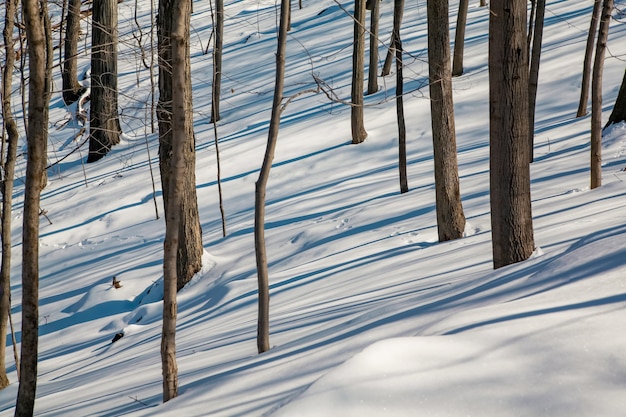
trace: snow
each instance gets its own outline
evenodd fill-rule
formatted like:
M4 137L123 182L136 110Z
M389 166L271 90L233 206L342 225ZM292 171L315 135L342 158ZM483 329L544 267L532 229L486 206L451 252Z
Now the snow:
M164 220L158 172L158 138L151 132L149 72L138 62L133 2L120 3L120 100L123 140L104 160L85 166L86 146L65 158L82 140L79 123L72 120L57 91L51 101L49 161L49 182L40 202L53 224L42 218L40 245L40 358L35 414L45 416L456 416L622 416L626 407L626 284L623 279L626 247L624 123L606 129L603 142L603 187L589 191L589 116L575 120L585 40L593 2L548 1L537 105L534 163L531 167L535 252L529 261L492 270L489 208L487 27L489 11L473 1L469 8L464 76L453 79L462 200L468 222L463 240L437 243L427 77L425 1L407 2L402 34L404 47L411 53L405 60L409 194L399 195L393 75L379 80L381 91L366 98L365 123L369 136L362 145L350 145L349 109L318 94L301 95L283 112L277 152L268 186L266 222L271 292L271 350L259 356L256 351L256 275L253 238L254 186L263 157L272 99L277 15L274 1L226 0L221 117L218 126L228 236L223 239L218 202L213 126L209 123L212 57L204 54L211 30L209 2L194 2L191 43L198 195L205 251L202 271L179 294L177 349L180 384L178 398L162 404L160 348ZM288 40L286 97L315 87L312 75L322 78L344 100L350 96L352 21L333 0L322 0L293 6L292 27ZM21 319L20 242L26 160L18 162L13 219L12 313L19 344ZM603 120L607 120L624 74L625 25L613 20L605 66ZM9 335L6 361L12 385L0 392L0 415L12 415L18 386ZM383 60L389 38L393 1L382 0L380 56ZM140 25L149 27L150 2L138 0ZM155 175L159 217L154 210L150 165ZM88 69L89 55L80 49L79 74ZM20 124L22 115L17 94L12 106ZM450 8L454 25L457 1ZM55 92L62 85L55 71ZM353 3L340 2L350 11Z

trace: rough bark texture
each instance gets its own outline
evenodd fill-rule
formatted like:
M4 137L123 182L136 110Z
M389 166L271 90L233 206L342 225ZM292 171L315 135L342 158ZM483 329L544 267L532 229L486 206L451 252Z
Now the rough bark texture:
M469 4L469 0L460 0L455 33L454 53L453 58L452 76L458 76L462 75L464 70L463 64L465 33L467 18Z
M526 54L526 0L512 0L508 2L493 2L490 7L489 36L490 128L490 190L493 257L494 269L527 259L534 249L530 188L529 156L527 143L528 133L528 62Z
M110 151L111 147L119 143L121 131L118 112L117 73L117 0L93 0L92 26L91 80L90 129L88 162L94 162L102 158Z
M605 128L611 124L626 121L626 70L624 75L615 104L607 123L605 126Z
M0 236L2 243L2 257L0 271L0 341L0 391L10 384L6 371L6 338L8 330L8 318L11 309L10 300L11 238L11 220L13 187L16 156L19 135L16 122L12 113L11 106L12 75L15 61L14 39L13 32L18 0L7 0L5 4L5 24L3 32L3 36L5 47L5 65L3 69L2 100L2 115L7 137L8 146L2 162L3 169L2 178L2 227Z
M365 18L366 7L365 6L365 0L355 0L354 29L354 33L353 54L352 58L353 66L352 70L351 109L351 121L352 143L357 144L361 143L366 139L367 135L364 125L363 98L364 70Z
M404 0L394 0L393 34L394 44L396 66L396 108L398 128L399 146L399 172L400 192L405 193L409 191L407 169L406 136L406 130L404 113L403 92L403 75L402 44L400 31L404 8Z
M179 240L177 262L178 287L179 291L200 269L203 250L202 241L202 234L197 203L195 168L195 144L192 115L193 111L191 104L191 80L189 54L187 49L185 63L186 79L185 88L188 92L189 98L186 111L189 116L187 120L184 150L184 157L186 173L181 180L181 187L183 195L180 212ZM170 192L170 168L172 152L172 59L170 42L172 27L171 21L173 0L161 0L159 4L158 22L159 78L159 99L157 112L159 129L159 163L166 218L168 208Z
M258 353L262 353L270 349L269 334L269 278L264 228L265 216L265 204L266 188L275 151L280 124L281 106L284 84L285 61L287 30L290 11L289 0L281 0L281 7L278 40L276 56L276 71L274 95L266 149L258 180L255 184L255 224L254 229L256 262L257 268L259 297L258 310L257 345Z
M43 187L43 175L46 159L46 149L48 125L47 112L49 101L49 91L45 90L49 85L46 80L47 57L43 15L45 8L36 0L23 0L23 13L29 47L28 51L29 71L29 95L27 139L28 143L28 156L24 202L22 252L22 326L21 349L20 380L15 412L16 416L33 416L37 379L38 335L38 292L39 270L38 265L39 249L39 212L40 194Z
M534 159L534 137L535 115L536 100L538 84L539 71L541 52L545 12L545 0L537 0L536 7L536 16L533 28L532 54L530 60L529 87L529 155L531 163Z
M602 131L602 85L604 58L608 38L611 15L614 5L614 0L604 0L599 25L599 29L591 83L591 99L592 103L591 122L591 153L590 157L591 171L591 190L601 186L602 182L601 162L602 158L601 153Z
M215 17L215 40L213 58L214 65L213 72L214 70L212 90L212 105L211 122L214 123L220 120L220 115L219 106L221 85L222 63L223 40L224 26L224 4L223 0L215 0Z
M369 0L368 5L372 7L367 10L371 10L369 42L369 55L368 78L368 83L367 94L375 94L378 90L378 82L377 78L378 74L378 35L380 0Z
M463 236L465 225L465 218L461 202L459 183L452 89L450 62L448 7L448 1L429 1L427 5L428 25L428 40L429 82L434 155L437 221L439 241L445 241L459 238Z
M587 40L583 68L581 87L581 93L576 117L581 117L587 114L587 106L590 82L594 44L596 37L597 28L601 10L601 6L602 0L595 0L591 20L590 27Z
M63 96L64 102L68 105L75 102L80 96L82 91L82 87L78 81L77 67L78 42L80 31L80 12L81 0L69 0L68 7L68 11L66 19L66 30L64 42L64 57L62 75L62 80Z

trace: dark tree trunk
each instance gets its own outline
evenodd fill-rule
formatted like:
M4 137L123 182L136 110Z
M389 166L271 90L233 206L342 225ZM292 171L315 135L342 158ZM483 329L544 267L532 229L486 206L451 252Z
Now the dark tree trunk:
M7 135L6 140L8 144L6 155L1 155L3 168L2 177L2 223L0 236L2 245L2 257L0 271L0 342L0 391L10 384L6 371L6 338L8 330L8 318L11 309L10 286L11 250L12 246L11 237L11 220L13 187L16 157L19 135L18 128L11 109L12 76L15 60L14 39L13 35L14 25L18 0L7 0L5 4L5 24L3 32L3 36L5 47L5 65L3 69L2 100L2 115Z
M187 51L185 70L186 74L186 84L185 88L189 90L189 101L187 109L189 117L186 127L187 131L185 136L184 155L186 173L183 177L180 185L183 195L180 216L179 239L177 263L177 287L179 291L200 269L203 250L201 229L197 202L195 168L195 143L192 119L193 110L191 104L191 80L189 51ZM160 0L157 25L158 30L159 72L159 99L157 112L159 129L159 156L161 179L166 216L169 204L170 190L170 168L172 153L172 76L171 72L172 64L171 38L172 26L171 15L174 0Z
M378 38L379 16L379 10L380 0L368 0L368 6L371 6L371 12L369 42L369 56L368 79L368 83L367 94L375 94L378 90L378 83L377 79L378 73Z
M111 147L119 143L121 131L118 112L117 71L117 0L93 0L93 10L91 68L91 95L89 151L87 162L94 162L102 158L110 151Z
M409 191L408 183L407 166L406 137L406 130L404 113L403 92L403 57L402 43L400 31L404 8L404 0L394 0L393 34L394 44L396 67L396 104L399 144L399 174L400 192L405 193Z
M595 54L591 85L592 94L591 133L591 156L590 160L591 168L591 190L602 185L601 161L602 125L602 83L605 51L607 45L611 16L614 5L614 0L604 0L599 25L599 30Z
M364 73L365 15L365 0L355 0L354 31L352 80L351 99L352 106L351 109L351 121L352 143L357 144L361 143L366 139L367 135L364 125L363 98Z
M529 85L529 155L531 163L534 159L534 137L535 115L536 100L538 84L539 71L543 32L545 11L545 0L537 0L536 7L536 14L535 23L533 27L533 31L532 54L530 62Z
M459 238L463 236L465 225L465 218L461 202L457 161L457 156L450 62L449 23L448 1L429 1L427 5L429 78L431 113L434 155L437 221L439 241L445 241Z
M615 104L612 111L605 128L614 123L618 123L626 120L626 70L619 90L619 92Z
M43 187L43 173L45 169L48 123L47 116L50 94L46 77L48 63L45 32L45 21L46 5L34 0L23 0L23 13L29 47L28 51L29 71L29 95L27 140L28 144L28 156L24 202L22 253L22 324L20 378L15 412L16 416L33 416L37 379L38 335L39 315L38 317L39 257L39 212L40 194Z
M219 106L221 85L222 63L223 42L224 24L224 4L223 0L216 0L215 3L216 7L215 32L215 40L213 57L214 67L214 72L212 90L212 105L211 122L214 123L220 120L220 115Z
M592 66L592 62L594 47L594 43L596 36L597 29L600 16L602 0L595 0L591 20L590 27L587 40L583 68L581 87L581 93L576 117L581 117L587 114L587 106L590 82L590 78Z
M275 151L280 124L280 117L282 110L281 102L283 97L287 30L290 11L290 0L281 0L280 19L276 59L276 71L274 95L266 149L258 180L255 184L255 222L254 229L256 262L257 268L259 297L258 310L257 345L258 353L262 353L270 349L269 332L269 278L264 228L265 216L265 204L266 188Z
M381 76L386 76L390 74L391 70L391 68L394 56L393 48L395 43L393 32L392 33L390 43L386 56L381 73Z
M534 245L530 191L530 159L528 151L528 59L526 55L526 0L512 0L508 2L492 1L489 22L489 71L490 105L490 191L493 257L494 269L527 259L534 249Z
M467 18L469 4L469 0L460 0L455 33L454 53L453 58L452 76L458 76L462 75L464 70L463 64L465 33Z
M82 87L78 81L77 67L78 42L80 31L80 12L81 0L69 0L67 17L66 18L66 32L64 42L64 56L62 76L63 99L66 104L74 103L80 96L82 92Z

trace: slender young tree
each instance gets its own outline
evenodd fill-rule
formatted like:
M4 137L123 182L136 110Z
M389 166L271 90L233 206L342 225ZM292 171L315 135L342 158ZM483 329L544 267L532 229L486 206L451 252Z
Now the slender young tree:
M16 416L33 416L37 379L38 337L39 314L38 310L39 266L39 214L40 194L42 189L46 159L47 134L48 128L47 111L50 97L49 86L46 77L48 63L45 32L45 23L46 5L36 0L22 0L22 7L28 47L29 76L27 145L28 149L24 203L22 245L22 325L20 379L15 412Z
M490 127L490 197L493 257L494 269L527 259L534 249L534 243L530 191L530 158L528 150L528 59L526 53L526 0L512 0L507 2L499 1L491 1L489 19L489 53Z
M427 6L428 40L429 82L434 155L437 221L439 241L453 240L463 236L465 225L465 218L461 202L457 158L456 140L454 118L450 61L449 24L448 1L428 1Z
M394 0L393 35L394 44L396 67L396 108L398 128L399 146L399 172L400 192L405 193L409 191L407 169L406 136L406 130L404 113L403 92L403 60L402 56L403 49L400 31L404 8L404 0Z
M202 241L202 235L197 202L195 168L195 141L191 116L193 112L190 100L187 109L189 118L186 129L184 152L186 173L180 180L183 194L183 199L180 214L179 238L177 262L178 291L191 280L194 274L200 270L203 250ZM171 37L174 0L160 0L157 24L159 60L159 100L157 108L159 131L159 163L166 218L169 205L170 189L170 166L173 149L172 142L172 102L173 98ZM186 64L186 87L189 91L189 97L191 101L191 80L189 51L187 49Z
M352 65L351 114L352 143L357 144L361 143L366 139L367 135L364 125L363 98L364 70L365 20L366 4L366 0L355 0L354 29L354 37L353 48Z
M545 0L537 0L536 7L536 13L535 22L533 29L532 45L530 62L529 85L529 149L530 161L533 162L534 158L534 136L535 116L536 100L538 84L539 71L545 12Z
M215 123L220 120L219 104L221 84L222 64L223 41L224 25L224 0L215 0L215 35L213 55L213 72L214 70L212 89L212 103L211 122Z
M368 84L367 94L375 94L378 90L378 82L377 78L378 72L378 36L379 18L380 0L368 0L366 7L371 11L370 16L369 50Z
M610 116L605 126L605 128L614 123L618 123L626 120L626 71L625 71L615 104L612 111Z
M2 159L2 180L0 184L2 193L2 224L0 234L2 249L0 273L0 341L0 391L10 384L6 371L6 338L8 330L8 320L11 308L10 287L11 251L12 246L11 237L11 225L12 199L16 157L19 135L18 128L11 109L12 76L15 62L14 38L13 34L18 0L6 0L5 5L5 23L3 31L3 36L5 48L5 63L2 76L2 114L7 145L6 154L0 155Z
M455 33L454 52L453 57L452 76L458 76L462 75L464 70L463 65L464 48L466 24L469 5L469 0L460 0Z
M92 20L91 85L90 127L88 163L97 161L104 157L111 149L111 147L119 143L121 131L118 112L117 71L117 31L118 9L117 0L94 0Z
M276 56L276 70L274 95L267 142L265 154L257 182L255 184L255 222L254 229L256 262L257 268L259 297L258 308L257 345L258 352L262 353L270 349L269 332L269 278L264 228L265 218L265 203L266 189L277 142L280 123L280 116L284 107L281 104L283 97L287 30L289 21L290 7L290 0L281 0L278 40Z
M592 14L590 26L587 39L583 67L580 98L576 118L587 115L587 107L591 73L594 47L599 18L602 8L602 0L594 0L594 4Z
M80 12L81 0L69 0L66 21L66 30L64 42L64 55L62 75L63 98L65 103L69 105L77 100L80 96L82 91L82 87L78 81L77 68L78 43L80 31Z
M614 5L614 0L604 0L599 25L599 29L594 61L591 85L592 92L591 95L592 106L591 119L591 156L590 160L591 168L591 189L602 186L601 158L602 124L602 81L603 75L604 59L608 38L611 16Z

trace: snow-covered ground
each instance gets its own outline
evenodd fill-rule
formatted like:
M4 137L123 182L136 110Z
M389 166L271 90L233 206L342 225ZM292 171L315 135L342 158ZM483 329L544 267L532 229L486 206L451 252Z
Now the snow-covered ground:
M468 222L465 239L437 244L426 56L426 1L408 1L402 33L404 39L410 193L399 195L393 75L379 81L382 90L366 98L367 142L350 146L349 108L318 94L300 95L283 114L277 152L268 187L266 220L271 288L271 351L256 354L256 277L253 236L254 186L264 152L273 90L277 14L274 0L227 0L221 117L218 127L228 236L222 239L216 179L216 156L210 116L211 54L205 54L211 31L210 2L194 2L191 40L198 193L205 251L203 271L179 294L177 346L180 381L179 397L162 405L160 354L163 222L157 158L158 138L151 132L149 72L139 62L133 1L120 3L120 101L124 139L104 160L84 166L86 148L60 160L75 148L79 125L72 121L59 93L52 95L49 158L53 164L41 204L53 224L41 218L40 356L36 414L48 416L459 416L623 416L626 409L626 218L625 125L614 126L604 133L603 188L589 191L589 116L575 120L584 50L592 1L548 1L537 105L535 160L531 169L536 252L529 261L493 271L491 261L488 177L488 132L487 11L472 0L468 16L465 75L454 80L455 112L463 204ZM286 96L314 87L313 74L325 80L342 100L350 97L352 19L332 0L304 1L302 11L294 4L287 60ZM604 76L604 121L608 118L626 66L623 15L614 12ZM15 190L12 309L19 342L21 318L20 245L25 159L20 157ZM12 415L17 390L16 373L10 346L6 354L12 384L0 393L0 415ZM382 0L380 56L383 60L390 33L393 1ZM139 0L138 23L149 28L150 2ZM159 219L155 216L150 167L156 176ZM90 57L82 50L79 65L85 71ZM451 2L451 22L456 22L457 1ZM16 92L13 110L22 118ZM113 277L122 282L118 290L111 285ZM343 1L344 8L352 10L353 2ZM111 344L117 332L125 336ZM61 85L57 70L55 89Z

